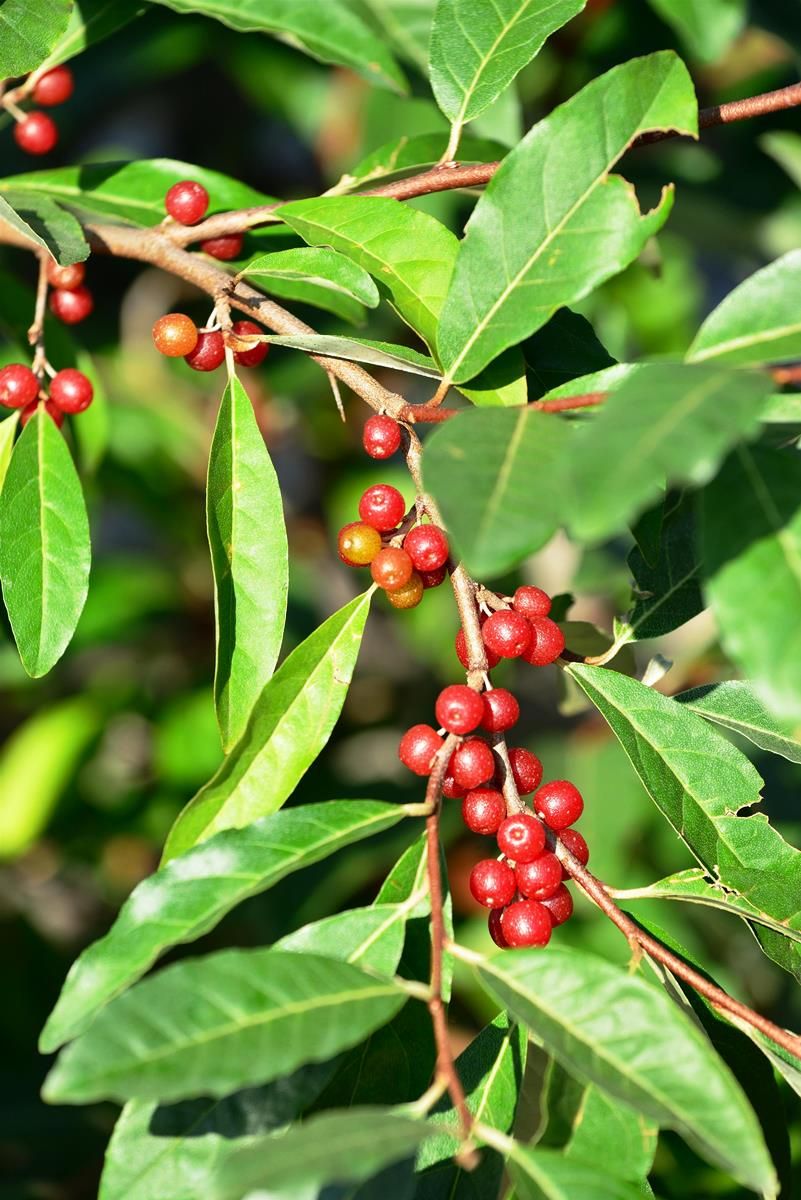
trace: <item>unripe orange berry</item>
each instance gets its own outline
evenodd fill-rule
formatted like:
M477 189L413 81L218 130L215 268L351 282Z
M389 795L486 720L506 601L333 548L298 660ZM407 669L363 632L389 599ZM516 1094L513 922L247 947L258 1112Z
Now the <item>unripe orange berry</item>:
M423 583L419 573L413 571L409 582L397 590L386 592L387 598L392 606L398 609L409 609L415 607L420 603L423 593Z
M411 559L405 550L392 546L388 546L380 551L371 562L371 574L375 583L388 592L395 592L407 585L411 579L413 568Z
M155 347L162 354L169 357L184 357L194 349L198 340L198 330L194 322L186 314L176 313L170 313L158 319L153 326L152 335Z
M341 529L338 536L338 553L343 562L350 566L367 566L378 555L382 548L381 536L373 527L363 522L351 522Z

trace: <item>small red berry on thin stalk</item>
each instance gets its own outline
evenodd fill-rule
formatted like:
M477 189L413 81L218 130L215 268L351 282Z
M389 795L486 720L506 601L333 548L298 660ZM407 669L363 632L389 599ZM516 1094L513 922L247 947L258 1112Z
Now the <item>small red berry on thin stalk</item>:
M478 787L493 778L495 771L495 760L491 748L481 738L470 738L455 750L450 762L449 770L456 784L469 790Z
M442 795L447 799L463 799L467 794L467 790L456 783L451 773L446 773L442 783ZM449 763L448 772L450 768Z
M494 688L484 692L482 698L483 705L482 726L489 731L496 733L504 732L513 727L519 719L520 710L518 702L512 693L503 688Z
M184 356L186 362L194 370L204 372L215 370L222 364L225 354L225 348L222 333L218 331L200 330L198 334L198 340L193 350L188 354Z
M552 896L541 902L548 912L554 926L561 925L569 919L573 912L573 898L563 882Z
M77 414L86 410L92 402L93 396L93 387L89 379L81 372L72 368L67 368L58 372L50 382L50 399L62 413Z
M503 854L517 864L531 862L543 853L547 841L543 823L530 813L517 813L506 818L499 828L497 838L499 848Z
M505 658L519 657L526 652L530 644L532 636L530 623L522 615L511 610L499 610L490 615L482 628L482 636L488 649Z
M198 222L206 214L209 204L209 195L206 189L199 183L189 180L182 180L172 185L168 190L165 197L165 208L168 215L178 222L185 225L192 225Z
M204 240L200 244L200 249L210 256L220 261L228 261L236 259L241 254L243 243L243 234L230 234Z
M380 550L372 560L370 564L371 575L376 584L388 592L394 592L404 587L410 582L413 570L412 562L409 556L403 549L391 545Z
M85 264L81 262L63 266L58 265L55 261L49 260L46 267L47 279L51 286L63 290L75 290L83 283L85 275Z
M521 586L516 589L512 602L514 610L528 618L537 617L547 617L550 612L552 602L550 596L540 588L532 586Z
M559 832L559 839L563 844L583 866L587 866L590 856L589 848L585 839L579 831L572 828L567 828ZM562 865L562 880L570 879L570 873Z
M518 863L515 871L518 890L527 898L543 901L556 893L562 881L562 867L556 855L546 851L530 862Z
M45 412L52 418L58 428L62 428L65 418L64 414L51 400L47 400L43 407ZM20 425L24 428L30 420L37 412L40 406L38 400L25 407L20 414Z
M565 647L565 639L562 631L557 624L548 617L533 617L529 622L531 629L531 639L528 647L523 655L523 659L531 665L538 666L547 666L554 662L562 653Z
M476 788L467 793L462 803L462 816L465 824L473 833L490 836L497 832L506 815L506 805L502 794L498 790L487 788Z
M262 362L269 352L270 347L269 343L261 341L253 343L240 349L235 348L248 340L249 335L262 337L265 331L253 321L241 320L233 323L231 330L233 336L231 343L234 350L234 359L237 364L248 367L256 367Z
M401 442L401 432L398 423L384 414L375 414L367 420L364 427L362 440L364 449L369 456L378 460L383 460L389 458L399 449Z
M40 388L39 381L33 371L27 365L13 363L0 368L0 404L5 407L21 409L36 401Z
M183 357L192 352L197 344L199 336L198 330L194 322L186 314L176 313L171 313L163 316L156 321L152 330L152 336L155 347L162 354L169 357Z
M434 525L419 525L409 531L404 539L403 546L412 559L416 569L423 571L433 571L443 566L447 561L449 554L449 546L447 538L443 531Z
M504 936L501 925L501 920L504 910L500 908L491 910L488 919L488 931L493 941L499 948L505 949L510 947Z
M451 733L463 735L473 731L479 724L483 715L483 702L481 696L475 691L463 684L447 686L440 694L436 702L435 715L439 724Z
M509 948L544 947L550 941L553 923L549 913L542 903L527 899L512 903L504 912L500 920L501 930Z
M88 317L94 307L94 302L92 294L84 284L71 289L56 289L50 292L49 305L51 311L59 320L68 325L78 324Z
M470 876L470 890L475 900L483 906L491 909L502 908L513 899L516 889L514 873L507 863L494 859L484 859L475 864Z
M582 814L584 806L581 794L573 784L565 780L556 780L545 784L541 787L534 798L534 806L537 812L551 829L558 831L566 829L577 821Z
M470 670L470 665L467 644L464 630L460 628L456 635L455 642L455 650L458 658L465 670ZM492 652L489 648L485 646L485 653L487 661L488 669L492 669L498 665L500 661L500 656Z
M443 745L442 739L431 726L424 724L417 724L405 732L399 745L398 756L403 764L417 775L424 776L431 773L434 757Z
M38 111L31 111L22 119L15 124L13 135L17 144L24 152L37 156L46 154L54 148L58 141L58 130L56 124L48 114Z
M445 565L433 571L420 571L419 573L423 586L426 590L440 586L447 577L447 566Z
M539 759L533 753L523 748L515 747L509 749L508 753L514 781L518 791L522 796L534 792L542 780L543 768Z
M366 489L359 503L359 514L362 519L380 532L387 532L396 528L402 520L406 511L406 503L401 493L389 484L378 484Z
M35 84L32 94L34 102L45 107L52 107L62 104L72 96L74 88L74 79L71 69L65 65L59 65L41 75Z

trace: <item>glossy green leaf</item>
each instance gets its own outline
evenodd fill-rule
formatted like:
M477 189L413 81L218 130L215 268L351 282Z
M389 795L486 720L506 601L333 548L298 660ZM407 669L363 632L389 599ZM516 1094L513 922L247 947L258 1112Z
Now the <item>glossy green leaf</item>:
M10 462L15 440L19 425L19 411L15 411L0 421L0 492L3 487Z
M439 0L434 16L430 46L430 72L432 89L440 109L457 128L474 119L495 100L521 70L540 50L548 37L584 8L586 0Z
M639 1185L617 1178L609 1172L613 1165L605 1155L597 1160L584 1161L549 1150L529 1148L518 1144L508 1158L508 1170L515 1187L515 1200L573 1200L579 1196L583 1200L641 1200L645 1194Z
M399 55L413 64L425 75L428 67L428 53L431 27L437 0L363 0L364 5L374 18Z
M261 893L294 871L303 869L348 845L395 825L404 815L398 807L373 801L333 801L279 811L240 830L227 830L171 862L140 883L126 901L110 931L83 952L71 968L58 1001L40 1037L42 1051L50 1052L85 1029L97 1012L134 981L140 978L166 949L177 944L191 942L214 927L224 915L249 896Z
M700 564L697 547L694 506L691 500L684 499L664 516L655 564L649 564L639 546L634 547L628 557L628 564L632 573L635 603L626 620L633 637L638 640L659 637L678 628L704 609L700 583Z
M559 386L614 365L614 360L599 340L590 322L579 314L566 307L556 312L546 324L523 343L522 349L526 363L529 382L530 399L537 399ZM577 393L584 391L584 387L578 386L573 391Z
M245 733L208 784L202 788L175 821L167 840L163 862L168 860L225 828L241 827L278 810L325 745L338 718L352 677L370 604L371 590L357 597L329 618L290 654L260 694Z
M477 968L483 986L572 1073L594 1084L664 1126L675 1130L702 1155L754 1190L769 1192L775 1185L773 1168L758 1123L739 1085L695 1024L657 986L589 953L554 945L546 953L525 950L487 960Z
M423 461L425 483L439 504L454 541L472 573L480 578L502 573L542 546L561 523L564 511L564 491L538 486L532 492L532 478L554 478L563 470L574 440L571 425L558 417L526 408L519 410L465 412L437 429L426 442Z
M748 681L729 680L713 684L704 685L676 695L674 699L716 724L724 727L746 738L756 746L796 763L801 763L801 741L789 725L779 721L768 711Z
M224 750L228 752L243 735L253 708L275 667L283 637L288 591L288 551L280 488L249 397L239 380L234 377L224 392L210 451L206 500L208 533L214 577L217 638L215 701Z
M85 260L89 254L89 247L79 223L73 214L62 208L47 196L9 190L0 196L0 218L38 245L48 250L60 265L66 265Z
M709 367L656 363L645 365L610 394L591 422L583 425L576 439L570 462L570 525L579 540L596 541L623 528L628 520L657 497L664 483L701 483L709 479L731 445L758 429L760 408L771 387L767 379L755 373L726 371Z
M628 182L609 172L633 140L648 130L675 129L691 134L696 132L697 113L692 83L683 64L669 51L626 62L597 79L535 126L507 157L485 190L468 223L442 313L437 342L440 357L451 378L458 382L470 379L503 350L535 332L562 306L576 301L631 262L668 217L673 194L666 190L657 208L643 216Z
M312 953L354 964L381 975L391 976L396 970L403 948L405 921L411 906L393 905L374 905L367 907L345 911L309 924L285 936L275 944L275 948L300 954Z
M0 9L0 79L4 80L28 74L42 64L66 28L70 11L70 0L5 0Z
M447 146L448 136L444 131L414 136L404 136L378 147L349 170L337 186L341 188L358 185L362 187L368 182L380 180L384 182L434 167L440 160ZM459 164L469 164L494 161L503 157L507 148L500 142L466 136L459 142Z
M777 717L793 720L801 719L801 478L796 454L762 447L742 447L733 453L713 483L701 495L701 522L706 596L715 614L725 650L753 684L759 696Z
M350 259L330 249L311 247L300 247L263 255L251 260L241 273L243 277L255 280L267 293L321 308L355 322L363 320L365 306L372 308L379 304L379 293L370 275Z
M703 61L714 61L722 56L737 36L741 33L746 22L746 0L649 0L653 9L678 33L690 54Z
M270 34L321 61L351 68L373 83L400 92L405 91L405 80L392 56L383 44L343 0L326 0L325 19L321 21L321 11L315 0L154 0L179 13L193 13L214 18L240 32Z
M87 595L91 552L88 520L81 485L65 441L51 418L41 411L30 420L14 447L0 499L0 574L3 596L22 663L29 675L36 677L46 674L60 658L71 639Z
M318 354L421 375L439 380L441 374L433 360L428 356L405 346L375 341L332 335L308 334L304 335L271 335L264 339L272 344L298 349L311 354Z
M139 0L74 0L66 29L54 46L43 65L49 68L66 61L79 54L88 47L104 39L145 12L147 5Z
M801 250L794 250L753 274L730 293L703 323L687 354L688 361L721 363L732 366L755 366L801 358Z

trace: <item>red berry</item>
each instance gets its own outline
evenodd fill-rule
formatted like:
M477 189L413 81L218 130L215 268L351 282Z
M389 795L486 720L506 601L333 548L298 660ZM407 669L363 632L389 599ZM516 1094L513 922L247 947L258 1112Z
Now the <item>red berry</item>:
M372 416L366 421L363 432L363 446L368 455L375 459L382 460L388 458L397 451L401 443L401 434L400 427L396 421L383 414L377 414Z
M559 838L563 844L584 867L588 864L590 854L587 842L579 831L571 828L560 831ZM569 879L571 874L562 866L562 879Z
M490 909L501 908L508 904L515 896L516 886L513 870L504 862L493 859L484 859L475 864L470 876L469 886L474 899L480 904Z
M58 130L56 124L48 114L38 111L31 111L23 119L16 123L13 133L17 145L25 152L37 156L46 154L54 148L58 140Z
M176 313L170 313L158 319L153 326L152 336L156 349L162 354L169 357L183 357L190 353L196 346L199 336L195 323L186 314Z
M498 733L506 731L515 725L519 718L520 712L519 704L513 694L504 688L494 688L483 693L483 714L481 724L488 731Z
M542 854L546 843L545 829L541 821L529 813L517 813L506 818L499 828L497 839L499 848L504 855L516 863L529 863Z
M377 585L388 592L395 592L403 588L410 582L413 571L412 561L407 553L401 548L389 546L380 550L372 560L370 566L372 578Z
M397 527L405 515L406 505L402 494L395 488L387 484L378 484L366 489L359 503L359 516L366 522L381 532L387 532Z
M80 284L78 287L66 290L58 289L51 291L49 299L49 306L52 313L65 324L72 325L82 322L93 310L94 303L92 294L86 286Z
M89 379L80 371L69 367L58 372L53 378L50 384L50 399L63 413L76 414L85 411L91 403L93 398L93 387Z
M533 900L522 900L510 905L504 912L500 921L502 933L510 949L536 946L543 947L550 941L553 923L550 914L543 904Z
M440 586L444 581L447 576L447 566L444 565L433 571L420 571L419 574L424 586L426 590Z
M493 942L499 947L503 949L508 948L508 944L503 934L501 926L501 919L504 910L499 908L491 911L488 918L488 929Z
M237 364L249 367L258 366L268 354L270 347L269 343L259 341L241 349L234 348L234 359ZM242 320L233 323L231 333L236 336L232 341L232 347L235 347L237 338L247 342L248 335L263 336L264 330L254 322L246 320Z
M516 589L513 599L513 609L528 618L535 617L547 617L551 609L551 598L540 588L532 586L521 586Z
M461 735L471 732L479 725L483 714L483 702L481 696L474 690L463 684L447 686L440 694L436 702L435 715L439 724L449 732Z
M184 356L186 362L193 370L205 372L214 370L220 366L224 359L225 349L222 333L218 331L200 330L198 334L198 340L193 350L188 354Z
M562 653L565 647L565 640L564 635L558 625L548 617L535 617L529 620L532 636L528 648L523 655L524 660L533 666L545 666L554 662Z
M506 658L518 657L527 650L531 641L531 627L526 618L512 610L499 610L489 616L482 629L482 635L486 646L500 656Z
M551 829L560 831L573 824L582 814L584 806L581 794L573 784L565 780L557 780L544 784L535 795L534 804L537 812Z
M168 190L165 197L165 210L175 220L185 225L193 225L203 218L207 211L209 204L209 195L206 189L199 183L189 180L182 180L172 185Z
M399 745L398 755L401 761L405 766L416 774L422 776L429 775L432 769L434 757L443 745L442 739L431 726L424 724L418 724L411 727L403 736Z
M74 89L74 79L71 69L65 65L60 65L44 73L37 81L33 90L32 97L35 102L45 107L57 106L70 98Z
M462 814L465 825L474 833L491 836L497 832L506 815L506 807L502 792L489 788L476 788L467 793L463 801Z
M569 919L573 912L573 898L563 882L552 896L541 902L548 912L554 926L561 925Z
M204 240L200 244L200 249L210 256L222 261L229 261L239 257L243 244L243 235L237 233Z
M48 400L44 405L44 409L54 421L59 428L61 428L65 419L64 414L52 401ZM25 427L31 418L35 415L39 408L38 400L24 407L20 415L20 423L21 427Z
M458 658L465 670L470 670L466 638L463 629L459 629L455 639L455 649ZM499 664L500 658L497 654L493 653L489 648L485 647L488 668L491 669Z
M527 898L542 901L554 895L562 882L562 871L561 864L555 854L546 851L532 861L517 864L515 873L518 889Z
M443 566L447 561L449 554L449 546L447 538L443 531L434 525L419 525L412 529L406 536L403 543L404 548L411 557L416 569L422 571L432 571Z
M39 381L31 369L23 364L14 363L0 368L0 404L9 408L23 408L36 401L40 388Z
M380 534L370 526L362 522L351 522L341 529L338 536L338 551L340 559L349 566L356 567L368 565L380 551L382 547Z
M51 259L47 265L47 279L51 286L64 290L74 290L82 284L85 276L85 264L82 262L71 264L67 266L60 266Z
M470 738L457 748L451 759L450 769L456 784L469 790L477 787L493 778L495 771L495 760L491 748L481 738Z
M410 609L417 606L421 601L424 589L422 579L417 572L413 571L410 579L403 587L385 593L390 604L395 608L401 610Z
M525 795L534 792L542 780L543 768L541 762L533 753L523 748L516 747L509 749L509 758L513 777L519 793Z
M456 783L450 770L450 761L447 770L442 786L442 793L445 798L450 799L463 799L466 795L466 789L461 787Z

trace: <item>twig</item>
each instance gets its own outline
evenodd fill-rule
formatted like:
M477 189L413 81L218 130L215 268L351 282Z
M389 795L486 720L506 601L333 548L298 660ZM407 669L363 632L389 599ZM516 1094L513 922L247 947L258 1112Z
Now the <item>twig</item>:
M35 374L43 373L45 360L44 329L45 309L48 289L47 268L47 254L44 252L38 255L39 266L34 316L33 322L27 332L28 343L35 348L33 369Z

